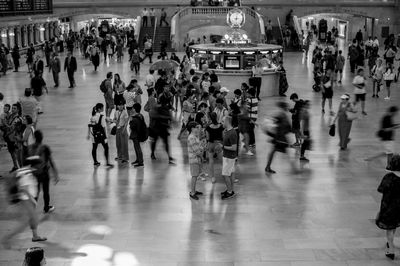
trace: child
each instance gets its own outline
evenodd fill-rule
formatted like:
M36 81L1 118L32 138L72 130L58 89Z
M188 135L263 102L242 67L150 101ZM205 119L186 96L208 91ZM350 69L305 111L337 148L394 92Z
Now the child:
M192 178L191 181L191 191L189 195L191 199L198 200L199 198L198 196L203 194L202 192L196 191L196 185L197 179L200 174L201 170L202 158L203 152L205 151L205 147L202 143L199 137L201 129L201 125L195 122L196 121L192 121L187 124L187 129L189 133L188 140L188 151L190 170Z

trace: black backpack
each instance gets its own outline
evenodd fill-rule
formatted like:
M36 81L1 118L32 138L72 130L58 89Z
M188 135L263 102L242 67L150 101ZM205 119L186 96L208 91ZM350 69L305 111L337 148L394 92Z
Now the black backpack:
M144 142L147 141L149 134L148 128L145 121L143 117L140 118L141 122L141 128L138 135L138 139L140 142Z
M106 136L104 128L101 123L103 116L104 115L100 115L99 121L94 125L90 125L88 126L92 127L92 134L94 138L95 143L99 143L103 142L106 138Z
M108 80L103 80L101 84L100 85L100 91L105 94L107 92L107 88L105 82Z

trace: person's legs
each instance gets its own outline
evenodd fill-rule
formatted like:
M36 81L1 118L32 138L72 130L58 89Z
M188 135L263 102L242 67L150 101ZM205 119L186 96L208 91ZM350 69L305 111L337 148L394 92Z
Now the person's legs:
M213 150L209 150L208 154L209 164L209 175L212 179L212 183L215 183L214 168L214 152ZM209 143L209 145L215 145L210 143Z
M163 141L165 146L165 150L170 160L172 158L170 154L169 147L168 133L164 133L166 134L162 134L164 135L162 136L161 137Z
M267 165L265 169L265 170L269 172L274 171L271 168L272 160L273 162L274 155L276 151L275 147L273 147L273 148L269 154L268 156Z
M129 141L128 134L126 130L122 130L124 131L120 134L121 136L120 142L121 148L120 146L121 150L120 155L121 160L125 161L129 161Z
M387 91L387 98L390 98L391 95L390 86L391 85L390 82L387 81L386 89Z
M109 164L109 148L108 143L105 143L104 141L101 143L104 149L104 154L106 161L107 164Z
M7 146L9 153L10 153L13 164L13 168L16 169L18 169L20 165L19 166L18 159L18 158L16 150L16 144L15 142L7 141Z
M121 151L122 151L121 138L121 133L119 129L117 129L116 138L116 142L117 156L118 160L122 160L122 156Z
M97 158L97 151L98 143L92 143L92 156L94 163L98 163Z
M44 173L40 176L43 192L44 207L44 211L47 212L49 210L50 202L49 186L50 180L49 174L46 169Z
M388 253L389 253L393 254L394 252L395 247L394 244L394 238L396 229L392 229L394 230L386 230L386 234L388 247Z
M233 191L233 183L230 176L223 176L226 186L227 190L229 193Z
M321 106L323 114L325 112L324 108L325 110L325 103L326 99L324 96L322 99Z
M156 134L150 144L151 148L151 158L154 159L155 159L155 154L156 144L159 136L157 135Z
M139 140L135 139L134 138L133 143L134 147L136 156L136 162L139 164L143 164L143 155Z
M365 99L361 100L361 105L362 113L365 114L366 114L365 109Z
M329 106L330 110L330 114L333 115L333 111L332 98L329 98L328 101Z
M256 94L256 96L259 100L260 98L260 92L262 83L262 79L263 78L259 77L257 79Z

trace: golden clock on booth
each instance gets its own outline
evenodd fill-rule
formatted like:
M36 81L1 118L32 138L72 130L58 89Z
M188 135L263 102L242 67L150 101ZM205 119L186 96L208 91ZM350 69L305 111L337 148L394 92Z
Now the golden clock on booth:
M236 9L229 10L227 16L227 22L230 27L235 28L240 28L244 25L245 21L245 16L244 12L240 9L234 8Z

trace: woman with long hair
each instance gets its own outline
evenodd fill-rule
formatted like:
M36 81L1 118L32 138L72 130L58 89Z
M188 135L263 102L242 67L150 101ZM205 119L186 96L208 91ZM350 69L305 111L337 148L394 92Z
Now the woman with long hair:
M113 86L114 96L114 104L116 105L122 101L124 101L124 99L123 94L126 89L125 83L121 80L120 76L117 72L114 76L114 82Z
M396 154L391 159L389 165L389 171L383 178L378 188L378 192L382 193L382 198L379 212L376 219L376 225L381 229L385 230L387 239L386 246L386 250L385 254L388 259L395 260L395 252L394 238L396 230L400 225L400 155Z
M216 181L214 173L214 161L216 157L217 159L218 154L222 152L222 147L223 133L224 129L222 124L218 123L217 114L213 111L210 115L211 124L207 126L206 131L206 136L208 144L208 148L209 168L209 176L211 176L211 180L214 184Z
M97 148L100 143L104 149L104 154L106 161L106 166L112 169L113 165L109 161L109 150L105 119L103 114L104 110L104 106L102 103L98 103L93 107L91 117L88 126L88 131L87 140L92 139L92 155L95 167L100 166L100 162L97 161Z
M383 78L385 82L387 93L387 97L383 98L386 100L390 100L391 92L390 88L395 76L393 65L394 64L388 63L387 64L387 65L385 73L383 74Z

